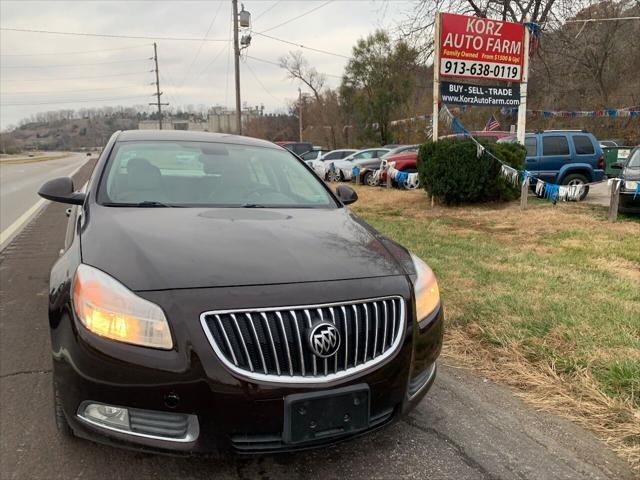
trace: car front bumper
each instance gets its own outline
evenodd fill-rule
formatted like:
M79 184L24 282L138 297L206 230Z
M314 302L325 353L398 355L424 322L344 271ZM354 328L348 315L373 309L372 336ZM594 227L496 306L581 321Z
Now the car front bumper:
M623 213L640 213L640 195L635 193L635 191L627 191L621 190L619 198L619 211Z
M298 384L255 382L234 376L215 355L197 321L175 327L176 348L169 352L136 347L101 339L82 329L73 318L64 318L52 331L54 362L54 379L58 386L66 418L77 436L122 447L165 453L195 454L233 452L247 454L299 450L335 443L387 425L415 406L431 387L436 373L435 361L441 349L443 329L443 309L439 306L430 317L419 324L414 323L412 309L408 309L405 337L396 352L385 362L355 376L326 383ZM350 386L366 386L369 391L369 423L356 431L332 435L320 440L292 444L285 442L286 399L292 395L332 391ZM197 418L197 436L178 440L113 430L81 418L82 408L88 401L152 413L185 414ZM202 293L188 290L177 292L147 292L144 296L164 306L170 319L175 319L179 310L203 311L196 298L203 298ZM233 307L234 302L253 302L249 288L235 288L233 294L227 293L227 307ZM379 293L382 282L371 279L359 282L362 292ZM399 277L394 281L401 287L407 306L412 304L409 287ZM348 286L353 293L353 281L345 281L326 290ZM263 294L273 293L277 287L266 286L261 289ZM277 294L263 297L272 298L276 305L280 303ZM222 292L207 289L213 298ZM313 291L313 284L301 288Z

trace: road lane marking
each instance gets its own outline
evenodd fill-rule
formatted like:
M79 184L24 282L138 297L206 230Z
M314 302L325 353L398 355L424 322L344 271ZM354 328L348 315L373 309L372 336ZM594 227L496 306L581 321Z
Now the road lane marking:
M45 204L50 202L42 198L41 198L8 227L0 233L0 252L7 246L8 246L10 242L36 215ZM74 170L68 176L72 177L87 163L85 162Z

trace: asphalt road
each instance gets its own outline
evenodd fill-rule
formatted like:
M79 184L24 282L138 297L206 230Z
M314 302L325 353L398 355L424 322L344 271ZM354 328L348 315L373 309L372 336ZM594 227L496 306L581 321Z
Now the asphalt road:
M0 475L2 479L207 479L266 478L336 479L340 478L499 479L634 479L628 467L591 434L555 416L533 411L516 398L510 390L483 380L462 369L442 366L434 387L419 406L404 420L376 433L330 448L309 452L262 457L220 459L167 457L123 451L81 440L65 440L57 435L52 416L51 364L47 318L48 271L62 245L65 226L64 205L50 204L0 255ZM87 167L80 172L78 185L87 180Z
M29 159L25 158L25 163L8 163L0 160L0 232L4 231L11 225L32 206L38 201L37 191L44 182L55 177L69 175L88 160L86 154L70 153L64 158L48 160L29 163ZM55 152L56 156L63 153Z

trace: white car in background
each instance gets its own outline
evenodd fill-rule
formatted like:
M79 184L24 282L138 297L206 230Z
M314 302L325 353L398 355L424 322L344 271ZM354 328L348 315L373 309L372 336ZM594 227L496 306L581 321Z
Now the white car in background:
M354 149L338 149L326 152L319 158L308 160L303 158L314 170L319 177L326 180L327 168L330 163L347 157L358 151Z
M392 149L380 147L360 150L343 159L328 163L327 168L327 179L331 181L336 181L347 180L351 178L351 173L354 166L357 166L360 170L365 169L374 170L379 169L382 157ZM329 168L333 162L334 169Z

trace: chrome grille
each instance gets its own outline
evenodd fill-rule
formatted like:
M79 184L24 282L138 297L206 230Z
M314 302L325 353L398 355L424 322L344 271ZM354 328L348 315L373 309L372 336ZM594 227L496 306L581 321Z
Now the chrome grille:
M213 348L222 361L233 371L247 377L270 382L323 382L350 375L383 361L396 351L401 341L405 327L405 311L402 297L394 296L373 299L322 305L216 311L206 312L201 315L201 323ZM334 323L340 334L341 340L337 353L330 358L322 358L313 354L307 342L308 331L322 321Z

